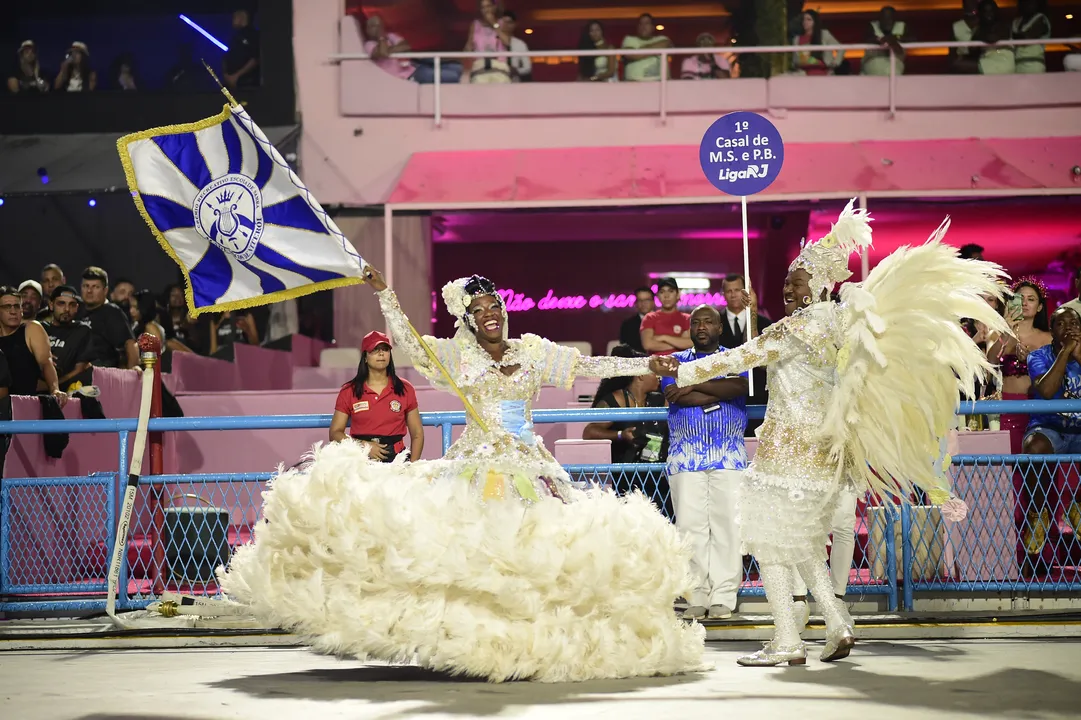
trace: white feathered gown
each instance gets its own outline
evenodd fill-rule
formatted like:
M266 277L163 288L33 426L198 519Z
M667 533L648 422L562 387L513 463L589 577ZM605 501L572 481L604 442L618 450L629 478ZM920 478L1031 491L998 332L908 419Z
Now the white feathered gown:
M691 586L687 552L672 525L640 494L621 499L608 492L575 490L560 466L531 432L530 401L544 382L568 386L575 376L640 375L648 370L643 360L586 357L532 335L511 341L507 361L521 366L512 376L504 376L469 335L460 331L453 340L427 339L489 427L487 434L472 422L442 460L388 465L372 462L359 444L348 441L318 448L308 469L286 471L272 481L253 543L238 549L221 581L227 595L250 606L260 620L307 636L318 651L407 663L499 681L518 678L552 682L682 673L700 668L704 634L700 625L684 625L675 615L672 602ZM411 353L418 367L438 384L439 379L410 335L392 291L379 295L397 344Z

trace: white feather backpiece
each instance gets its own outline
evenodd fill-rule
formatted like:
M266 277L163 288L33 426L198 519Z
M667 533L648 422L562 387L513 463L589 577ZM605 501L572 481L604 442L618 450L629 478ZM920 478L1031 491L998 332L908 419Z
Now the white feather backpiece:
M923 246L900 248L876 266L863 283L843 285L840 294L847 320L846 341L838 353L838 384L823 427L823 440L828 444L840 478L847 472L859 490L907 500L918 487L940 498L949 490L944 472L936 471L935 461L941 458L941 441L952 426L962 392L973 397L976 382L997 372L961 326L961 318L972 318L1001 333L1010 334L1006 322L982 297L1004 297L1006 273L994 263L959 259L956 249L941 242L949 226L948 217Z

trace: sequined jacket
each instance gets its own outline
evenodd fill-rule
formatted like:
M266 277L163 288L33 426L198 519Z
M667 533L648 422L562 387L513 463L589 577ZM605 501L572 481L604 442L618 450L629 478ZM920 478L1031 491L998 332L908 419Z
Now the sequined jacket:
M508 475L519 495L529 499L528 489L522 486L523 478L541 494L549 492L543 479L566 482L567 475L533 432L531 420L532 401L544 383L569 389L576 377L611 377L648 374L648 358L591 357L581 355L576 349L560 346L539 336L528 334L509 340L502 364L506 368L517 365L518 369L507 376L468 331L460 330L452 339L423 338L485 423L486 433L469 417L465 432L446 452L443 459L458 463L460 474L472 476L481 484L488 484L487 473ZM416 339L393 291L388 289L376 294L396 345L410 355L416 369L437 387L451 389L444 377Z
M726 374L740 373L754 367L768 366L769 399L764 422L759 431L759 443L749 470L769 482L789 487L827 490L836 483L836 464L831 462L826 444L817 438L825 420L826 408L836 385L837 349L842 343L844 314L836 303L823 302L814 304L774 324L752 341L732 350L680 365L677 380L679 386L689 386Z

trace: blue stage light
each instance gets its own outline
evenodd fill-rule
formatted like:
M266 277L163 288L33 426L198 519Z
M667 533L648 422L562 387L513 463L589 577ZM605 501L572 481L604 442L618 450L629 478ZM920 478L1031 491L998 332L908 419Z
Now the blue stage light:
M91 198L88 202L88 206L91 207L95 207L97 203L96 204L96 199Z
M223 43L202 27L196 23L184 14L179 14L180 19L209 40L223 51L228 51L228 46Z

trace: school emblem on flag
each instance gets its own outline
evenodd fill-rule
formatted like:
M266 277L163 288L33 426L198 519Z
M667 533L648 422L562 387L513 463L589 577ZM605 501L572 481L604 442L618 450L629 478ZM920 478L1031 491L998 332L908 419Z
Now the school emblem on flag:
M180 266L187 280L186 297L192 315L270 303L329 288L361 283L365 262L242 107L226 105L221 114L198 122L148 130L119 138L117 146L135 204L167 254Z

